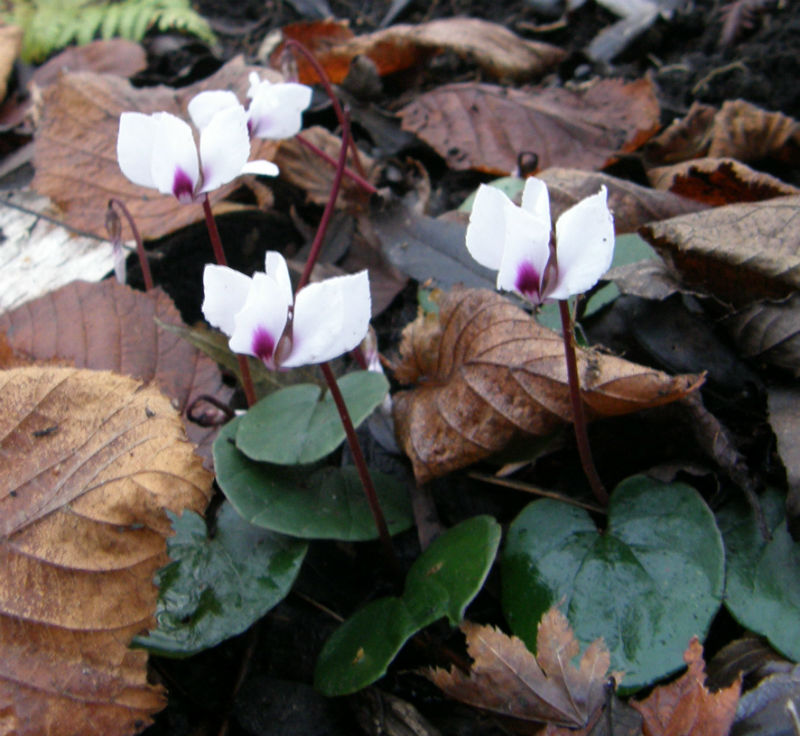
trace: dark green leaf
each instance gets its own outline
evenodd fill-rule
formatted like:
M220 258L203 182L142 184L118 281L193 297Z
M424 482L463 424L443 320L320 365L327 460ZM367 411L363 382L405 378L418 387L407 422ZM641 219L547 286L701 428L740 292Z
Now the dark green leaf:
M209 540L204 519L188 510L179 517L170 513L175 533L167 542L169 555L174 561L158 572L159 598L156 616L159 628L135 640L137 645L164 656L185 657L211 647L247 629L287 595L299 571L307 549L307 543L258 528L243 520L229 504L224 504L219 514L215 536Z
M528 505L512 524L503 556L503 606L512 631L534 650L538 620L552 604L563 605L576 636L584 646L601 636L611 652L612 669L626 672L621 687L635 690L683 667L683 652L693 635L703 638L720 604L724 579L724 557L721 538L710 510L694 489L682 484L664 484L642 477L633 477L620 484L611 496L607 530L600 535L586 511L555 501L541 500Z

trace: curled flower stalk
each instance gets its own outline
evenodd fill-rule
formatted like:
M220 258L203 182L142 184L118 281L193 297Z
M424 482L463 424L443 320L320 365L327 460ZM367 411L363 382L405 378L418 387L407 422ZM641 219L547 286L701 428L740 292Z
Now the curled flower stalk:
M515 205L503 192L482 184L477 193L466 234L466 245L471 255L481 264L498 272L496 285L498 289L515 292L536 306L548 301L559 301L575 436L584 472L597 500L605 506L608 502L608 495L596 471L589 444L575 352L573 327L567 300L569 296L582 293L593 287L612 264L614 241L613 217L607 205L607 193L605 187L563 213L552 228L547 187L543 181L530 177L526 181L520 206Z

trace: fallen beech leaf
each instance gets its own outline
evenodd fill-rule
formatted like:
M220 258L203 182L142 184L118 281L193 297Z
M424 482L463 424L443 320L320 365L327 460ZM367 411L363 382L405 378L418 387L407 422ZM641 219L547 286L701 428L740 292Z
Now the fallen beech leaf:
M643 734L647 736L726 736L734 720L741 687L741 677L731 686L712 694L705 686L703 648L695 636L683 656L689 668L683 676L671 684L657 687L645 701L631 703L643 716Z
M465 620L460 627L466 636L468 651L474 661L468 676L453 667L450 671L439 668L427 671L426 676L448 695L456 700L515 719L546 722L575 727L584 727L604 701L604 687L610 662L609 653L601 638L596 640L585 649L577 668L571 663L581 650L565 616L556 608L551 608L542 618L537 628L536 655L532 654L519 638L510 636L490 626L482 626Z
M550 168L536 175L547 183L552 219L557 219L564 211L583 199L595 193L604 185L608 191L608 205L614 214L615 234L634 233L644 224L704 209L703 205L668 192L661 192L624 180L597 172L589 172L560 168Z
M648 171L649 180L655 189L669 191L686 198L714 206L742 202L756 202L776 197L800 194L800 189L788 184L773 176L757 171L734 159L728 158L703 158L666 167L658 167Z
M797 734L798 710L795 704L800 700L800 665L796 665L792 670L771 675L762 680L755 689L750 690L742 695L737 712L737 716L732 733L736 736L766 736Z
M212 479L186 441L177 413L158 389L112 373L48 367L31 367L0 371L0 431L3 472L0 476L0 521L2 568L0 587L0 686L4 733L38 736L96 733L110 736L138 733L164 705L163 690L146 682L146 653L126 649L133 635L153 626L157 592L152 580L156 570L167 562L165 538L172 532L165 509L203 511L210 496Z
M616 152L635 150L658 129L659 108L652 83L648 78L629 83L611 79L597 82L580 91L573 91L561 88L509 89L486 84L468 83L447 85L423 94L400 111L403 128L412 131L444 157L449 167L458 170L473 169L501 176L509 174L516 168L518 153L528 151L537 153L540 168L560 166L591 170L601 168Z
M777 441L777 451L785 470L788 489L786 500L787 524L790 533L796 542L800 538L800 446L797 441L800 431L800 418L797 414L798 401L800 401L800 393L796 386L772 386L768 391L769 422Z
M415 25L399 24L354 38L347 26L330 21L318 23L298 24L283 29L283 36L300 40L301 29L306 40L310 40L315 54L333 82L339 84L345 79L353 59L358 56L366 56L373 62L379 75L383 76L423 65L432 55L444 51L450 51L478 65L484 73L499 81L509 82L535 79L540 77L564 58L565 52L556 46L522 39L502 25L479 19L462 17L441 19ZM298 63L300 82L315 83L317 78L306 66ZM271 58L277 62L283 47L278 47Z
M663 166L707 155L709 143L709 131L717 110L712 106L694 101L685 117L675 120L664 130L649 141L644 148L645 157L651 166Z
M399 442L412 461L417 482L422 483L485 458L505 447L514 437L541 436L570 421L571 411L562 337L536 323L528 314L494 291L455 289L442 297L438 317L420 317L405 328L395 377L402 383L418 383L417 388L394 395L396 429ZM578 366L587 416L593 418L623 414L675 401L701 384L702 378L687 375L672 377L659 371L589 350L578 352Z
M115 371L146 382L155 380L182 414L190 401L200 394L211 394L226 402L233 391L225 386L215 363L179 336L160 327L155 321L182 326L182 321L170 298L158 288L144 294L110 280L97 283L75 282L0 316L0 334L6 333L8 345L17 353L38 361L64 361L80 368ZM198 450L210 463L212 443L216 434L216 428L202 427L186 420L185 427L190 440L198 446Z
M0 103L4 100L6 95L8 79L13 69L14 64L19 54L21 47L23 32L22 27L11 25L0 25Z
M782 298L800 287L800 232L797 227L797 219L800 212L800 196L775 198L764 202L729 205L699 213L685 215L645 226L639 232L682 276L685 282L732 304L745 304L758 299Z
M85 72L62 74L58 81L43 91L42 119L35 136L34 164L36 172L32 185L35 190L50 197L63 211L63 219L71 227L105 237L105 213L109 197L113 196L125 201L144 239L156 238L203 218L202 207L179 204L176 198L133 184L121 172L117 162L116 145L120 114L125 111L153 112L165 111L184 117L189 99L203 90L231 89L245 100L248 72L254 69L264 78L279 79L274 71L246 66L239 57L229 62L214 75L198 83L178 90L162 87L137 89L120 77ZM272 159L277 148L275 141L257 140L252 147L251 159ZM218 203L242 184L240 178L210 193L212 203Z
M114 38L103 40L96 40L84 45L68 47L37 68L32 75L32 81L41 88L55 82L61 74L88 71L130 77L147 68L147 55L143 46L139 43L123 38Z

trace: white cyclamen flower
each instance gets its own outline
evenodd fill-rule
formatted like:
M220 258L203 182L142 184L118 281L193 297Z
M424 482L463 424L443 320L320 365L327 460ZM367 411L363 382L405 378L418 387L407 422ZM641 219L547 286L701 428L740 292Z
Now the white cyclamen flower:
M257 272L251 277L224 266L206 265L204 273L204 299L202 310L207 321L230 337L229 346L233 352L258 357L270 369L282 369L325 362L356 348L366 335L371 314L370 290L367 270L306 285L293 297L287 264L282 255L274 250L266 254L265 272Z
M150 115L135 112L126 112L121 115L117 144L117 158L123 174L135 184L156 189L165 194L172 194L180 201L186 203L194 201L202 194L214 190L242 174L278 175L277 165L267 161L248 161L250 153L250 141L247 129L247 117L243 107L237 103L209 114L200 128L199 151L190 125L172 114L161 111Z
M518 293L536 306L547 300L562 300L591 288L609 268L613 257L614 239L613 217L607 206L607 192L604 186L595 194L584 199L562 214L555 225L555 241L551 246L551 225L548 190L544 182L532 177L525 181L521 206L516 206L501 190L482 184L475 199L466 234L466 245L473 258L482 265L498 271L497 288Z

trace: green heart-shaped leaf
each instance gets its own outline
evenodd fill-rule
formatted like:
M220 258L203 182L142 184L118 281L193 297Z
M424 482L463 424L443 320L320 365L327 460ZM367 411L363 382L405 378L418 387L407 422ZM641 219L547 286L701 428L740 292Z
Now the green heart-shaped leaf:
M251 407L238 424L235 444L247 457L260 462L287 465L311 463L329 454L343 442L345 434L335 403L327 390L322 396L322 391L316 384L299 384L275 391ZM357 371L345 375L337 381L354 426L358 426L383 401L389 390L388 382L383 374L371 371Z
M793 541L786 528L784 499L778 491L770 489L761 496L761 504L771 536L771 540L764 540L758 528L752 511L745 503L733 503L720 510L717 516L725 544L727 559L727 576L725 596L726 607L739 622L752 631L765 636L776 649L793 661L800 661L800 546Z
M247 629L286 596L299 572L307 549L307 543L253 526L241 518L229 504L224 504L219 513L214 538L208 539L205 521L197 514L186 510L180 517L169 513L176 534L167 540L168 552L173 561L158 572L159 597L156 615L158 628L135 640L136 645L163 656L184 657L195 654Z
M245 417L239 417L228 423L220 432L214 444L214 461L217 480L225 495L244 519L257 526L294 537L360 541L378 538L375 523L355 468L351 466L340 468L326 467L313 472L306 468L292 468L253 461L238 450L233 439L238 433L238 425ZM409 528L414 523L406 487L394 477L371 471L372 480L390 532L394 534Z
M724 557L721 536L710 511L695 489L679 483L664 484L638 476L622 482L611 495L607 530L600 535L587 512L557 501L541 500L529 504L511 525L502 558L504 612L513 632L535 651L537 625L544 612L554 603L563 607L579 641L585 645L602 636L611 653L612 669L626 672L621 686L631 690L648 684L684 666L682 655L693 635L703 638L721 602L724 579Z
M482 587L495 558L500 539L500 527L492 517L479 515L454 527L437 539L415 562L409 571L403 596L378 599L362 609L344 623L327 641L318 660L315 673L315 687L326 696L349 694L367 686L381 677L407 640L422 628L446 615L454 626L459 623L467 606Z

